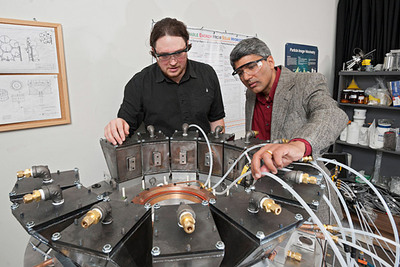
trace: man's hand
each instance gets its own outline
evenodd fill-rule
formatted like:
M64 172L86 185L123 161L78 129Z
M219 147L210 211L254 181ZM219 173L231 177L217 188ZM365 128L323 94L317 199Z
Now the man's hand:
M278 169L282 168L288 165L294 161L300 160L303 156L305 152L305 144L300 141L296 141L286 144L268 144L263 147L257 152L253 156L251 164L251 168L252 176L256 179L261 178L261 172L271 172L276 174ZM260 168L261 162L262 159L265 163Z
M116 118L109 122L104 129L104 135L108 141L112 143L113 145L122 144L125 139L129 134L129 127L128 123L124 120L120 118Z

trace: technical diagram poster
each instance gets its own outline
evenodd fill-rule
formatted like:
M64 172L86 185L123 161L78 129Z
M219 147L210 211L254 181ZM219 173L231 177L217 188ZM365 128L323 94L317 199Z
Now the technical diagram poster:
M39 120L54 119L61 118L60 102L59 95L58 80L56 75L0 75L0 125L5 124Z
M232 75L233 70L230 64L229 56L231 51L238 42L249 37L249 36L235 34L202 29L197 29L188 27L192 48L189 52L189 57L190 59L206 63L212 66L216 72L220 83L226 115L225 119L226 131L228 133L235 133L236 137L240 137L244 136L245 130L245 93L246 89L240 80L236 80Z
M286 67L294 72L318 72L318 49L316 46L302 45L303 44L286 43L285 48L285 67Z
M0 24L0 73L58 73L58 66L56 45L54 28L25 26L21 25Z

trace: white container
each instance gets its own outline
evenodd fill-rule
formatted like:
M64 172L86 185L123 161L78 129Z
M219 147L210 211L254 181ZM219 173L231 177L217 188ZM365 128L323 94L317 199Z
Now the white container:
M346 141L347 139L347 125L341 133L339 139L342 141Z
M347 132L347 137L346 142L352 144L358 144L359 132L360 126L356 123L353 122L346 127L348 127ZM383 142L382 145L383 147Z
M384 133L388 131L390 131L391 125L392 124L384 123L379 123L376 129L375 143L375 147L378 148L383 148L384 144Z
M362 127L365 123L365 118L366 120L365 116L364 118L353 117L353 122L359 125L359 127Z
M358 144L366 146L368 146L368 131L369 127L367 126L365 127L361 127L359 131L359 135Z
M356 109L355 107L354 111L353 118L364 118L364 119L366 118L366 114L367 110L365 109Z

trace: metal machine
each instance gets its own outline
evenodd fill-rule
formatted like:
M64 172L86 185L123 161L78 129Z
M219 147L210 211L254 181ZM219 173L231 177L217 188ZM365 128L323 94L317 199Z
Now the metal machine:
M81 184L78 169L52 173L47 166L37 166L18 173L17 181L10 195L12 213L22 226L32 237L26 253L26 266L32 266L33 262L42 262L40 266L159 266L311 266L322 259L321 249L317 245L315 235L297 230L310 217L302 204L292 196L287 187L282 187L276 180L265 177L255 182L247 171L252 153L262 145L250 133L243 139L233 140L233 135L216 132L200 138L198 132L188 131L189 125L184 125L182 129L169 138L149 127L148 133L134 135L126 140L124 144L115 146L105 140L100 141L111 176L111 180L104 180L87 187ZM317 212L326 186L321 182L322 175L316 168L294 164L279 172L277 176L298 192L308 207Z

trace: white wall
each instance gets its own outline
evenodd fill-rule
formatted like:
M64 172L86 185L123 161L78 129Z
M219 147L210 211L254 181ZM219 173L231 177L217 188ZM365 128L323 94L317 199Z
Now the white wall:
M0 0L1 17L28 20L35 18L39 21L61 23L63 28L70 105L72 121L70 125L49 127L0 133L0 160L2 185L0 191L0 209L1 213L0 230L3 243L0 253L1 266L22 266L25 248L29 237L11 214L8 194L16 181L16 171L40 164L48 164L51 171L79 168L82 183L87 186L101 180L107 170L98 140L102 137L105 124L115 117L122 99L124 85L133 75L151 62L149 52L149 33L152 19L156 21L164 17L175 17L183 21L189 26L247 34L255 34L269 45L277 64L284 64L284 45L288 42L319 46L319 71L326 75L331 86L333 85L333 64L337 0L324 1L316 0L291 1L255 0L251 1L225 0L214 1L208 0L188 0L184 1L148 0L142 1L130 0L67 0Z

